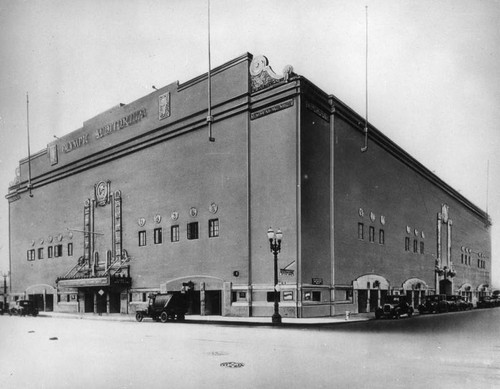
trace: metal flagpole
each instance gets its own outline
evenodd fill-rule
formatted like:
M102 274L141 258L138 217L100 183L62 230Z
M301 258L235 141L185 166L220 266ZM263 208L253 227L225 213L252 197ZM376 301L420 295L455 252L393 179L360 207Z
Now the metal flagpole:
M215 142L215 138L212 135L212 127L213 117L211 111L211 55L210 32L210 0L208 0L208 80L207 78L208 84L208 114L206 120L208 124L209 136L209 142Z
M26 94L27 100L26 98L27 108L27 133L28 153L28 182L27 187L29 191L29 196L33 198L32 190L31 192L32 187L31 182L31 165L30 146L30 142L29 121L29 102L28 91Z
M365 30L366 28L365 35L366 33L365 40L365 105L365 126L364 130L365 140L364 147L361 148L361 152L367 151L368 147L368 6L365 6Z

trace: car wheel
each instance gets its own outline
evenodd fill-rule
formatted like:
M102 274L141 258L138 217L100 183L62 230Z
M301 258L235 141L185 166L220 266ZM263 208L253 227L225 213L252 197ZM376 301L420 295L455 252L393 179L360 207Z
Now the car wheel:
M136 321L141 322L143 321L144 317L143 313L141 312L137 312L135 317L136 319Z
M162 312L160 318L160 319L162 323L166 323L168 320L169 319L167 314L166 312Z

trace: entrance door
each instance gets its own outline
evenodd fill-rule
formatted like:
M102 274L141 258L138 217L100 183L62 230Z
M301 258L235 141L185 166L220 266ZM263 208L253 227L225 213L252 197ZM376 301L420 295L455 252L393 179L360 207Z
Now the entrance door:
M378 299L379 290L370 290L370 312L375 312L379 304Z
M111 293L110 294L110 313L120 313L120 293L113 292Z
M368 290L364 289L360 289L356 292L358 292L358 312L361 313L366 313L367 311L368 294Z
M205 314L208 315L221 315L221 292L220 290L216 290L214 291L205 291Z
M441 294L452 295L452 285L451 281L447 280L441 280L440 283L440 292Z
M88 293L87 291L84 296L84 312L87 313L93 313L94 311L94 294L92 293Z

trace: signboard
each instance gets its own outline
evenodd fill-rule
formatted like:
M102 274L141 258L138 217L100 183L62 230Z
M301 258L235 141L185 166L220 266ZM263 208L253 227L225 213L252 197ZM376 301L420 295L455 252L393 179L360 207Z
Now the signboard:
M294 276L294 270L290 269L280 269L280 275L285 276Z
M315 285L323 285L323 279L321 278L312 278L312 284Z

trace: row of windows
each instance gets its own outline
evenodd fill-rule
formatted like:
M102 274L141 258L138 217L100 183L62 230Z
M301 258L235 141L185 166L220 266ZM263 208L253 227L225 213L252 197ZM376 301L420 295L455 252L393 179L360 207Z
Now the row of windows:
M478 268L485 269L486 265L486 261L484 260L478 259Z
M461 256L461 263L467 265L471 266L471 255L462 253Z
M364 224L362 223L358 223L358 239L363 240L365 239L365 231ZM375 227L371 226L369 226L369 242L374 243L375 241ZM385 244L385 233L383 229L380 229L378 235L378 243L382 245Z
M199 222L192 222L187 224L187 239L190 240L199 239ZM219 219L210 219L208 222L208 237L210 238L219 237ZM180 225L172 225L170 231L170 242L178 242L180 239ZM153 234L154 244L163 244L163 228L155 228ZM143 230L138 232L138 242L139 246L146 246L147 238L147 234L145 230Z
M420 241L420 243L417 239L413 239L413 253L417 253L424 254L424 252L425 246L423 241ZM409 252L412 251L411 248L411 241L410 237L405 237L405 251Z
M60 245L50 246L47 247L47 258L58 257L63 257L63 244L58 244ZM27 250L27 261L35 261L35 249ZM45 254L45 248L37 248L36 252L38 259L43 259ZM67 256L73 256L73 243L67 243Z

